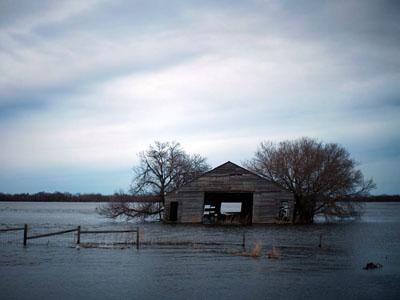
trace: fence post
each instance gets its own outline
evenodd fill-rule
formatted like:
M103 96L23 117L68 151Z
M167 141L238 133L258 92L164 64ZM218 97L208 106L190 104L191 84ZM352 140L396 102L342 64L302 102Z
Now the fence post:
M320 234L319 239L319 243L318 247L321 248L322 246L322 234Z
M24 230L23 245L25 246L27 245L28 229L28 225L26 224L24 224Z
M245 248L245 232L243 232L242 243L242 247Z
M140 241L139 234L139 228L137 228L136 237L136 248L139 249L139 239Z
M80 245L78 244L80 244L80 240L81 226L78 226L77 229L77 239L76 244Z

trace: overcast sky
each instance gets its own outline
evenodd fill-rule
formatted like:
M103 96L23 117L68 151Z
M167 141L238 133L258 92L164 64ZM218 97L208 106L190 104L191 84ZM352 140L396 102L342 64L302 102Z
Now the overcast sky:
M178 140L186 151L204 155L214 167L228 160L239 163L251 158L259 143L264 140L277 141L305 136L314 137L326 142L337 142L347 148L360 165L366 177L373 177L378 187L374 193L400 193L400 1L195 1L30 1L0 0L0 192L24 192L55 191L112 193L121 188L127 190L131 179L131 168L138 161L137 154L154 141Z

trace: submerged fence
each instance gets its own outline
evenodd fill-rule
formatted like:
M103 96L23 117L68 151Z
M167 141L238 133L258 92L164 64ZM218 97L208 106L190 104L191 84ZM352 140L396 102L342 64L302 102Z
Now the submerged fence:
M125 238L125 242L118 241L116 242L108 238L108 243L113 245L130 244L136 244L136 248L139 249L140 241L140 231L138 227L133 229L115 230L82 230L80 225L74 228L64 230L38 233L31 229L28 224L24 224L24 227L4 228L0 230L0 235L6 234L13 233L13 238L8 238L7 241L16 241L15 233L20 232L20 240L25 247L28 243L28 240L40 239L43 238L68 234L69 233L75 233L72 242L78 245L87 245L85 246L96 244L96 242L93 242L93 238L89 239L88 243L82 243L82 237L86 235L95 236L103 235L127 234L134 238L132 240L126 239ZM107 243L103 241L100 243Z
M246 248L246 244L251 246L253 242L250 235L250 244L247 240L247 237L244 231L238 228L229 233L225 231L217 230L211 227L187 226L180 227L178 231L174 226L147 226L137 227L115 224L108 226L98 227L82 226L42 224L31 225L26 224L23 226L16 225L11 228L0 228L0 245L33 245L62 246L82 248L117 248L121 249L134 247L138 249L143 247L160 248L169 248L171 247L203 249L213 251L222 248L233 248L242 249ZM146 234L143 232L146 227Z

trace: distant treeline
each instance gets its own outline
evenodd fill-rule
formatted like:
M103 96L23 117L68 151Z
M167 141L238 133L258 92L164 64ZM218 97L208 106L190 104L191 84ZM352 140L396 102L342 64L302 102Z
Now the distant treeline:
M41 192L33 194L26 193L16 194L10 194L0 193L0 201L29 202L159 202L159 196L137 196L126 194L121 194L117 193L112 195L92 194L76 194L57 192L52 193L44 192Z
M373 195L362 197L356 197L351 199L354 199L355 201L364 202L400 202L400 195L387 195L383 194L385 195Z
M76 194L57 192L51 193L43 192L32 194L27 193L15 194L0 193L0 201L31 202L159 202L159 196L141 196L126 194L116 193L112 195L92 194ZM363 202L400 202L400 195L371 195L371 196L351 198L353 200Z

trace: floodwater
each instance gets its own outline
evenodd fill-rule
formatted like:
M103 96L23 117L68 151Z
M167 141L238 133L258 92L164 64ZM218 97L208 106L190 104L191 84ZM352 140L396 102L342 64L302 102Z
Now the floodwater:
M400 203L366 203L360 221L331 224L320 224L300 226L285 225L251 226L243 227L237 226L227 227L168 225L150 223L137 225L120 221L107 220L97 214L95 208L102 204L90 203L18 203L0 202L0 228L19 226L29 223L29 235L73 228L80 224L83 230L104 228L121 229L140 227L141 245L139 251L134 247L96 247L92 248L76 247L74 233L28 241L28 246L22 247L22 232L0 233L0 299L236 299L400 299ZM118 241L135 237L131 236L96 237L81 235L82 243L88 242L109 245L110 240ZM243 251L250 252L255 242L261 245L261 256L257 258L240 255ZM380 263L384 267L374 270L362 270L368 262ZM279 259L268 259L267 254L274 247L279 254ZM244 232L246 243L246 250L241 247ZM318 247L321 236L322 247Z

